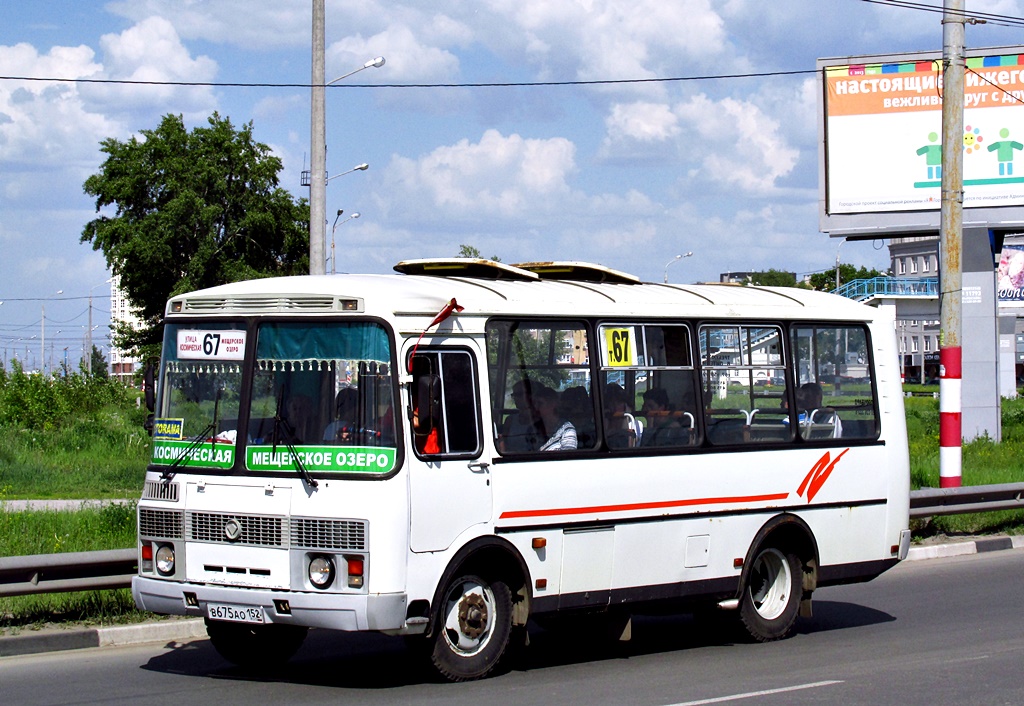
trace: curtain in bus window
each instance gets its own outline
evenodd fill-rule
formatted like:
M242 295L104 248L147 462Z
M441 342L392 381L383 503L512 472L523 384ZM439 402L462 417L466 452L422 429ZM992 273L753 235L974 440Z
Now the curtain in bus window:
M371 323L353 323L326 325L318 325L283 323L266 323L261 326L257 347L257 358L270 360L309 361L321 361L341 359L369 360L386 363L390 357L388 339L385 331L378 325Z

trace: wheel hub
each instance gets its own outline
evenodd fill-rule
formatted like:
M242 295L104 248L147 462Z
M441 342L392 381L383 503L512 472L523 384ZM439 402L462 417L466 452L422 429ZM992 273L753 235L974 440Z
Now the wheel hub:
M474 594L464 595L459 605L458 615L460 631L467 637L473 639L480 637L486 629L488 618L488 613L486 603L480 595Z

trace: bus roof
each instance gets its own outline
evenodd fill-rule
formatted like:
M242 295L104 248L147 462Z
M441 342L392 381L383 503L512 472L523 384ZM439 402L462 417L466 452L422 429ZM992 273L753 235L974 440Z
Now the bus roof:
M258 279L228 284L172 297L166 311L168 315L328 314L342 312L359 312L379 316L433 316L454 298L463 309L459 317L502 315L673 317L722 318L747 317L789 319L822 319L867 321L876 318L879 310L839 296L799 288L743 286L728 284L678 285L644 282L628 274L585 263L527 263L541 271L534 272L522 267L468 258L461 268L453 259L404 261L395 267L408 274L324 275Z

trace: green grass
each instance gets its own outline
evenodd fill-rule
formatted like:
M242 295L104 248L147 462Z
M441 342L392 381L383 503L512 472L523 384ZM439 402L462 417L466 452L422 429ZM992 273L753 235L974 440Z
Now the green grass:
M134 546L136 541L135 501L128 503L70 511L43 510L26 512L0 512L0 556L11 556L124 548ZM37 628L48 623L102 624L139 621L147 618L147 614L137 611L128 589L101 591L46 594L12 597L0 597L0 633Z

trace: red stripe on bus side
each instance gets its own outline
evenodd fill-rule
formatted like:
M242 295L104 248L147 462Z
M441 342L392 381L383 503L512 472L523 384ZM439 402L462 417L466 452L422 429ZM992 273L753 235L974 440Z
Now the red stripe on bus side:
M715 498L701 498L654 502L586 507L541 509L535 510L507 511L500 514L500 519L508 519L538 517L548 517L562 515L575 515L610 512L626 512L630 511L660 509L701 505L715 505L763 502L787 499L790 493L766 494L765 495Z

